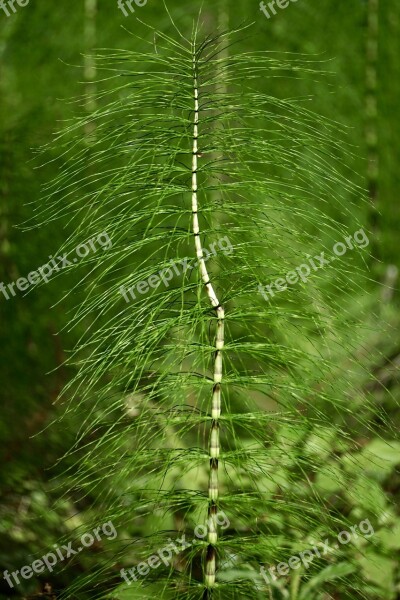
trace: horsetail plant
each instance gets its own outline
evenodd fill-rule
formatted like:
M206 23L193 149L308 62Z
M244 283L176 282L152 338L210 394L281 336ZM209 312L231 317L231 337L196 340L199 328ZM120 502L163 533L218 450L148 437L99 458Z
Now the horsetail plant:
M70 123L56 139L55 147L61 162L60 176L46 191L46 207L38 207L37 218L46 222L61 221L71 234L61 251L66 253L97 232L106 232L113 244L106 253L90 253L83 281L68 290L79 298L72 324L82 335L68 362L77 373L63 392L67 415L77 423L76 443L65 460L70 491L78 501L88 500L114 524L120 533L112 553L102 560L97 571L70 585L68 598L245 598L286 598L297 599L303 577L313 590L313 576L345 588L355 569L342 567L340 548L328 566L318 557L308 571L294 571L286 580L265 582L260 566L277 564L305 545L341 529L345 520L338 509L311 482L325 466L342 482L353 475L337 471L335 458L343 447L351 450L351 433L346 424L348 400L335 365L346 357L346 330L337 311L341 296L350 295L349 264L337 262L333 271L319 271L312 282L293 287L274 302L266 302L256 288L299 265L305 253L319 253L346 236L349 230L334 217L338 212L350 222L353 187L335 162L337 124L304 108L308 98L280 99L268 91L277 77L284 78L289 90L299 77L315 76L315 69L307 57L279 57L265 52L236 52L239 32L208 34L201 41L198 22L187 40L175 26L176 37L154 31L145 51L107 51L97 57L98 73L104 72L93 113ZM173 552L173 536L181 533L190 541L180 553ZM95 121L97 135L89 146L79 136ZM168 561L144 562L170 543ZM219 514L226 515L230 527L218 532ZM121 297L121 288L135 290L129 303ZM362 409L356 427L366 425ZM184 273L171 267L178 262L184 263ZM121 581L120 570L129 576Z
M214 382L212 398L211 416L212 420L209 451L210 457L210 470L208 491L209 495L208 521L209 525L208 532L208 543L205 572L205 587L207 591L215 586L216 560L217 526L216 519L218 512L217 508L218 494L218 461L220 452L219 419L221 414L222 353L224 346L224 326L225 312L219 301L212 284L210 278L204 258L204 254L200 237L197 174L198 166L199 112L198 64L196 48L194 44L192 48L193 60L194 121L193 134L192 183L192 199L193 233L195 241L196 255L199 261L199 268L211 305L215 309L217 318L217 330L214 369Z

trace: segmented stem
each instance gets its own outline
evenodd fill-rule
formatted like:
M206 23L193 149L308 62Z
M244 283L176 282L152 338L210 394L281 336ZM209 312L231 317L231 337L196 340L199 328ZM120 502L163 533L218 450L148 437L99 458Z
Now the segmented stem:
M86 49L86 53L84 57L84 78L86 83L85 92L85 108L89 117L97 108L96 91L95 82L97 74L96 62L93 54L93 50L96 45L96 30L97 4L97 0L85 0L84 7L85 12L84 31L84 36ZM96 134L95 136L96 125L94 121L88 120L85 125L85 134L87 137L86 142L90 144L96 141Z
M216 545L218 540L217 523L217 507L219 490L218 483L218 462L220 450L219 420L221 413L222 352L224 347L224 324L225 312L219 301L211 282L204 258L203 248L201 243L198 213L198 180L197 176L198 166L199 111L199 97L198 78L196 58L194 53L193 60L194 94L194 118L192 164L192 205L193 231L195 242L195 248L201 275L208 296L217 316L217 325L216 346L214 368L214 381L212 397L211 414L212 420L209 445L210 469L208 492L209 497L208 518L208 544L205 563L204 579L206 590L210 590L215 585L216 571Z
M368 0L367 7L367 25L366 80L366 137L368 152L368 189L370 198L373 205L373 219L377 221L379 212L377 207L378 193L379 160L378 133L378 102L377 98L378 74L377 70L379 57L378 53L379 49L379 0Z

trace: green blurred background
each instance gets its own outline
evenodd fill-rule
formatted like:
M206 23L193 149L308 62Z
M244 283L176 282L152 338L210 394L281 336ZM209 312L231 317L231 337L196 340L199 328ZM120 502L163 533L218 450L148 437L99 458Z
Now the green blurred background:
M331 74L323 84L311 80L298 81L297 95L313 95L313 110L347 126L353 154L343 152L343 161L356 173L353 180L368 189L370 203L358 206L362 220L374 234L369 279L360 281L360 302L366 294L374 333L364 344L369 368L379 381L370 390L384 407L394 428L398 425L400 338L398 327L398 288L400 204L399 199L399 86L400 4L392 0L321 0L297 0L268 19L260 9L258 0L187 0L168 0L169 10L181 28L189 30L201 6L209 27L254 22L252 33L243 42L244 49L303 53L322 61ZM84 95L85 79L91 79L90 62L83 57L95 48L130 48L139 43L126 30L148 37L148 31L134 16L160 29L170 30L170 23L161 0L150 0L125 17L115 0L33 0L8 16L0 7L0 281L7 285L43 265L68 236L68 223L24 231L16 227L32 216L32 204L40 202L42 187L58 173L53 163L44 164L35 156L39 148L51 141L64 120L73 116L77 105ZM82 502L72 494L59 499L56 487L64 477L55 464L71 444L76 423L64 419L62 427L51 424L58 414L57 395L73 374L63 365L66 349L71 349L80 332L66 329L69 311L75 302L74 294L63 300L64 292L72 287L75 275L66 275L25 295L20 292L8 301L0 292L1 398L0 573L28 564L76 526L77 518L82 524L91 511L90 498ZM400 598L398 563L400 544L400 521L395 518L383 537L378 563L367 571L376 589L376 597L385 600ZM11 590L0 577L0 598L52 597L52 588L63 588L74 575L90 569L96 562L95 546L68 570L25 582L18 590ZM381 447L390 468L378 477L382 493L398 504L400 478L396 470L400 460L400 446ZM275 80L271 94L285 94L285 81ZM365 444L381 441L365 439Z

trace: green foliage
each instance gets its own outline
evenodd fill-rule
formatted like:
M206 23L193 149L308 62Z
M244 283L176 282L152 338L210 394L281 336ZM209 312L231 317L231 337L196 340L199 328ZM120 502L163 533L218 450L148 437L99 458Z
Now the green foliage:
M72 585L66 595L79 597L91 588L90 597L107 597L110 579L116 576L115 566L131 567L166 546L172 535L184 532L188 540L207 517L208 444L216 320L196 268L191 217L191 165L193 142L193 59L200 88L198 195L203 249L225 238L225 248L210 261L209 276L226 311L227 338L224 346L223 409L219 420L221 444L218 509L228 516L230 524L217 543L218 575L212 598L265 597L319 598L320 590L358 588L359 597L365 597L356 548L344 546L327 559L315 560L309 570L267 586L260 574L260 565L275 565L308 548L313 540L323 540L366 518L377 524L388 507L386 495L364 474L353 436L368 425L368 400L350 422L343 377L335 362L349 361L352 369L360 367L348 344L350 332L356 342L355 319L343 319L343 309L352 290L348 263L319 273L310 285L300 283L269 303L257 291L258 284L286 274L304 261L304 254L327 249L351 233L344 222L360 227L351 216L349 200L359 191L335 169L335 156L342 146L333 137L338 125L307 110L302 99L284 99L261 93L260 83L272 78L314 73L310 61L262 53L223 53L232 35L209 36L198 42L196 28L192 40L156 31L146 53L119 51L99 56L97 67L104 70L110 92L100 93L96 112L68 126L55 142L64 144L61 175L49 190L45 209L37 212L49 223L68 216L75 230L60 251L71 253L84 241L106 231L113 247L87 257L86 295L78 306L72 324L87 323L87 330L68 362L78 371L65 390L68 414L76 414L81 423L69 461L67 481L75 496L96 502L96 519L101 513L129 536L115 545L113 561ZM166 598L201 598L205 592L202 572L207 543L200 540L167 566L161 566L136 582L112 592L112 598L133 598L156 594ZM191 268L126 303L121 294L121 285L127 290L187 258ZM88 146L78 138L90 121L96 124L96 139ZM359 505L357 487L366 491ZM340 224L334 217L337 211L345 217Z
M50 140L56 122L80 111L56 98L70 95L82 73L69 64L83 64L79 52L89 51L83 36L83 2L66 14L64 6L32 5L0 26L2 60L2 163L0 240L2 280L11 281L44 263L57 250L76 256L76 247L106 231L113 247L90 254L54 281L2 305L2 389L5 409L0 434L5 453L0 511L1 563L11 571L49 552L55 542L67 543L111 518L118 530L118 540L99 543L50 573L22 582L15 594L35 598L49 581L55 594L68 598L201 598L204 592L204 540L127 586L120 577L120 568L132 568L181 535L193 540L195 527L207 521L210 414L217 320L197 269L191 222L191 168L193 141L193 94L191 21L200 4L169 5L189 40L183 39L174 25L166 36L168 14L152 3L135 15L158 25L143 39L119 29L120 22L136 34L144 23L125 19L114 6L99 2L97 46L127 48L99 53L97 108L93 115L73 119L51 145L48 163L40 170L31 170L29 149ZM351 11L329 0L317 10L304 0L267 22L254 4L255 27L233 34L199 34L196 47L200 82L200 121L199 198L202 247L229 240L206 264L226 314L220 431L219 507L230 520L229 528L219 531L217 584L212 598L387 600L398 596L399 518L398 312L395 301L382 303L376 284L366 270L367 250L357 249L266 302L256 288L272 282L351 235L367 221L369 209L353 170L365 171L363 113L365 2L357 2ZM378 240L381 257L396 264L396 163L395 80L390 70L396 56L393 32L399 27L396 7L382 14L379 100L382 162L380 171L382 226ZM370 539L361 537L267 585L259 569L279 564L368 518L376 532ZM127 303L118 289L139 283L186 258L192 268ZM56 176L55 184L47 187L36 216L46 227L19 234L10 226L31 216L31 203L39 194L39 184ZM221 3L222 20L238 23L254 9L247 2ZM65 362L62 347L71 347L74 339L81 340L65 365L45 379L42 374ZM206 30L215 19L213 2L204 3ZM53 468L54 485L48 484L48 467L58 455L64 459ZM338 121L350 126L350 145L344 142ZM64 406L51 405L65 381ZM0 581L0 597L9 598L10 590ZM94 126L96 140L90 144L85 133ZM327 85L325 71L339 73ZM68 332L63 326L76 306ZM88 104L78 95L84 113Z

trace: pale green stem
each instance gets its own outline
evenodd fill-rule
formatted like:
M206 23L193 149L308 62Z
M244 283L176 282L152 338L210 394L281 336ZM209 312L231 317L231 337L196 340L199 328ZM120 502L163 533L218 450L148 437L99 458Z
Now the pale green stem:
M85 108L88 115L92 114L97 109L96 92L94 83L97 73L95 60L93 54L93 49L96 43L96 26L97 4L97 0L84 0L84 9L85 13L84 22L84 37L86 50L84 58L84 79L86 83L85 92ZM95 122L91 121L85 125L85 132L88 144L95 141L95 133L96 127Z
M201 243L198 213L198 179L197 175L198 167L199 109L199 94L196 58L194 53L193 59L194 93L194 116L192 162L192 204L193 232L195 240L195 247L201 276L204 283L209 300L217 315L217 327L216 346L214 366L214 381L212 397L211 414L212 420L209 445L210 469L208 491L209 500L208 517L208 545L205 566L204 582L207 589L211 589L215 585L216 573L216 545L218 540L217 525L216 521L219 490L218 481L218 460L220 452L219 420L221 413L222 352L224 347L224 324L225 312L220 303L210 279L204 258L203 248Z
M377 73L378 61L379 25L379 0L368 0L367 11L367 31L366 64L366 139L368 154L368 163L367 182L369 195L372 206L372 223L373 229L377 229L378 209L378 182L379 168L378 139L378 104L377 100L378 72Z

